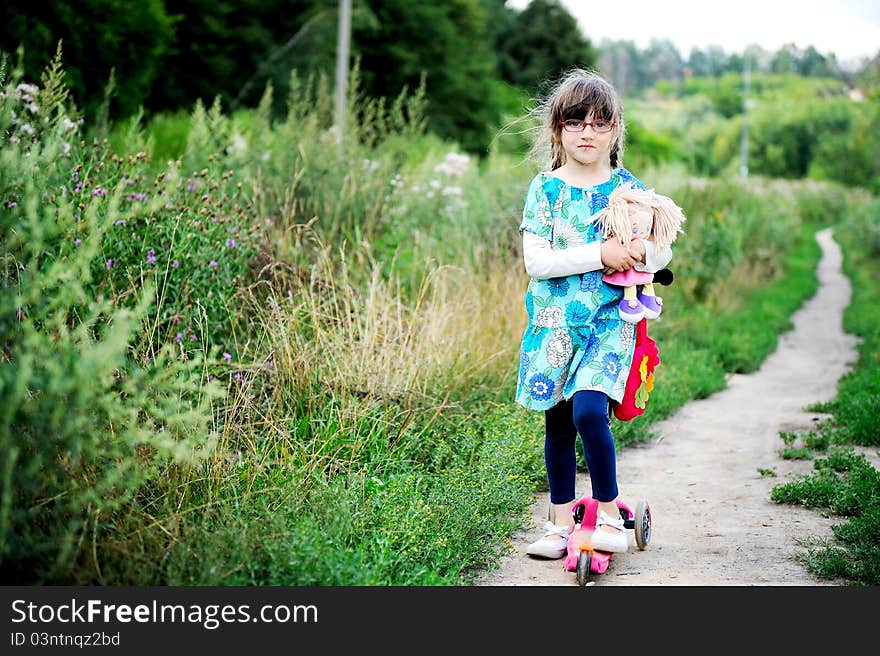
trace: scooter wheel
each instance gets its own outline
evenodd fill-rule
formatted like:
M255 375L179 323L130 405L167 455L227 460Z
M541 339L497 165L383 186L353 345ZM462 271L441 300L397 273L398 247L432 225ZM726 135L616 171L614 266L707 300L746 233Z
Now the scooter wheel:
M635 512L635 523L634 527L636 544L640 550L645 550L651 538L651 524L652 520L650 506L646 500L641 500L637 505Z
M576 572L578 584L581 586L585 586L589 581L591 569L591 553L588 551L581 551L579 555Z

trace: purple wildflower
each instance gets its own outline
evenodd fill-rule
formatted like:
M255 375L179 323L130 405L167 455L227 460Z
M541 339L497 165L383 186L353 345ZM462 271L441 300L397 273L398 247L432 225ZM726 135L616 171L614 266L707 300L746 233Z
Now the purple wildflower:
M195 185L193 183L189 183L186 187L188 191L192 191L195 189Z
M172 266L175 270L176 269L179 267L179 263L177 259L176 259L174 260L173 261Z
M235 248L236 244L235 240L231 238L228 238L226 242L227 247L231 248Z
M214 380L214 376L209 374L207 378L208 382L212 382Z
M183 333L182 332L178 332L175 337L174 340L177 344L178 343L182 342L183 337Z
M233 374L236 381L241 381L242 377L240 373Z
M81 244L82 243L80 239L78 238L74 240L74 245L75 247L79 247Z
M106 196L107 190L102 187L98 187L93 190L92 196L98 196L102 197Z
M222 357L227 363L231 362L232 358L231 354L227 353L229 352L224 352Z
M78 193L81 189L83 185L82 181L79 181L75 187L73 191L74 193Z
M71 176L73 181L78 181L79 177L79 175L78 171L74 171Z
M213 260L209 262L209 266L214 269L216 270L218 266L218 263L215 261Z
M155 253L154 249L150 249L147 254L147 256L146 260L148 264L153 265L157 262L156 261Z
M106 261L106 267L108 270L112 269L115 264L115 260L111 258Z
M115 225L123 225L123 227L126 223L124 219L123 221L122 219L115 222Z
M17 203L14 201L8 201L7 204L7 208L13 208L17 207Z

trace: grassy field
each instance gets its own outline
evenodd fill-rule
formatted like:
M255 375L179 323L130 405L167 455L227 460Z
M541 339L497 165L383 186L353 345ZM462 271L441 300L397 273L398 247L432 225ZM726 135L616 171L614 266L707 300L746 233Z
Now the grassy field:
M523 193L534 170L514 156L493 152L479 161L424 133L423 98L418 92L387 105L355 96L344 147L322 117L333 116L330 92L318 82L294 80L285 120L270 120L270 90L258 109L225 116L217 105L141 123L85 126L70 111L58 71L35 87L11 76L2 97L0 163L0 294L0 568L7 583L178 585L462 585L509 546L507 536L525 520L532 493L544 484L541 416L513 404L526 282L517 233ZM654 333L664 358L648 415L614 429L621 444L647 437L651 422L724 386L725 372L755 370L788 322L788 315L815 290L818 251L811 234L865 199L837 186L761 180L695 180L670 169L635 173L678 201L689 217L673 263L677 280L664 294L666 310Z

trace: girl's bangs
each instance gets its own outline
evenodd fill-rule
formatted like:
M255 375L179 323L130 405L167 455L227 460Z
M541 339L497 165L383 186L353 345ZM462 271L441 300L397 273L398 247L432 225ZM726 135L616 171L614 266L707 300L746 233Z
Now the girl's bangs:
M616 104L612 90L607 90L596 84L588 81L584 81L575 85L564 93L560 94L559 101L555 106L557 116L553 120L564 120L570 118L584 118L592 114L596 118L611 121L616 120Z

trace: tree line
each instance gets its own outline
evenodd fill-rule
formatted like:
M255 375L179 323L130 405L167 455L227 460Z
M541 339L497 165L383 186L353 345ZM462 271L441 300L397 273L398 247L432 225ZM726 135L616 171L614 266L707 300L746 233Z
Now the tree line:
M142 108L146 114L191 107L198 98L208 105L218 96L227 110L256 106L267 84L272 83L277 112L282 113L289 92L291 71L332 81L334 74L339 0L85 0L36 3L24 0L7 0L0 8L0 48L15 66L19 47L26 77L37 80L61 41L67 85L87 116L101 108L112 72L114 92L108 108L114 119L133 115ZM677 81L700 76L719 76L743 69L745 53L726 54L719 47L693 51L685 59L669 41L658 40L642 51L629 41L604 42L596 47L559 0L534 0L521 10L507 6L505 0L448 0L426 3L403 0L353 0L351 53L358 67L359 91L368 97L396 97L404 89L415 89L424 80L431 130L473 152L484 151L504 116L521 112L526 95L542 91L541 83L574 66L598 69L612 79L624 94L637 94L662 80ZM802 50L791 44L774 53L752 49L749 54L755 71L834 77L850 84L876 84L880 67L877 56L852 73L841 68L833 54L821 55L812 46Z

